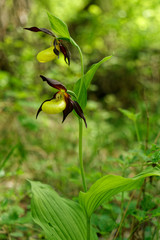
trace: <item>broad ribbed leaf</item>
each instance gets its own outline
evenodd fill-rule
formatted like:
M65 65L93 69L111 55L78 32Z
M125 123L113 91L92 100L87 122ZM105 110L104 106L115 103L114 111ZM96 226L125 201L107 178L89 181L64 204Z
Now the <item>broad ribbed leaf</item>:
M59 196L50 186L43 184L39 182L30 181L31 185L32 194L32 198L31 207L33 219L37 224L41 226L44 231L48 240L85 240L87 232L86 229L86 216L81 206L77 203L70 200L65 199ZM91 240L97 240L96 236L92 229L91 236Z
M54 33L58 35L58 36L66 39L70 39L70 36L67 25L61 20L50 13L48 11L48 16L51 26L52 29Z
M107 201L112 197L118 193L120 192L127 191L139 188L142 184L145 177L154 176L160 176L160 170L158 169L147 169L147 170L138 175L133 178L126 178L119 176L111 175L107 175L101 178L92 185L88 192L84 193L85 192L80 192L79 199L80 203L84 208L88 216L92 216L91 215L94 211L96 209L103 203Z
M78 101L83 110L86 106L87 102L87 90L94 76L94 75L101 64L110 59L112 57L110 56L108 57L103 58L100 62L97 63L92 65L90 69L82 78L77 81L74 87L74 91L78 97Z

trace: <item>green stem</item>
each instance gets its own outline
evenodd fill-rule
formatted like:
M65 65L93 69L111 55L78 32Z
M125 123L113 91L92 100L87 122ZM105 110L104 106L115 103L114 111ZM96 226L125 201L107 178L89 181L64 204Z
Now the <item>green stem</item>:
M81 173L83 185L84 191L87 192L86 182L85 177L83 163L82 145L83 127L82 123L82 119L79 119L79 157ZM81 82L79 92L81 91L83 80L84 72L84 68L83 55L81 50L79 46L77 45L78 50L80 54L81 62ZM91 218L87 217L87 240L90 240L90 219ZM78 96L79 98L79 93Z
M83 130L82 119L79 119L79 158L80 166L82 181L84 191L86 192L87 190L86 184L84 171L83 160L83 153L82 146L83 134Z
M83 78L84 72L84 66L83 55L81 50L77 43L73 40L75 39L70 38L70 40L71 44L72 44L76 47L77 47L78 50L80 55L81 63L81 74Z
M82 147L83 143L82 145L83 139L83 130L82 119L79 119L79 159L81 174L83 186L84 191L86 192L87 190L85 176L84 172L83 159L83 151ZM83 78L84 74L84 66L83 55L81 50L77 43L71 38L70 40L73 45L76 46L79 52L81 61L81 82L79 92L80 92L82 85ZM79 93L78 96L79 98Z
M87 192L87 190L85 176L83 162L83 151L82 146L83 146L82 142L83 144L83 126L82 119L79 119L79 157L80 169L81 173L82 181L84 192ZM81 50L77 43L71 38L70 40L73 45L76 46L79 52L81 61L81 81L79 91L80 94L81 90L83 82L84 70L84 66L83 55ZM87 240L90 240L90 219L91 218L87 217ZM78 93L78 97L79 99L79 95Z
M81 74L83 78L84 75L84 66L83 55L81 50L79 46L77 45L78 50L80 54L81 64Z
M140 143L140 137L137 125L137 123L138 122L134 121L135 128L137 137L138 143Z
M78 97L78 99L81 91L81 90L84 79L83 80L84 72L84 66L83 55L81 50L79 46L77 44L77 48L79 52L81 61L81 80L79 90Z

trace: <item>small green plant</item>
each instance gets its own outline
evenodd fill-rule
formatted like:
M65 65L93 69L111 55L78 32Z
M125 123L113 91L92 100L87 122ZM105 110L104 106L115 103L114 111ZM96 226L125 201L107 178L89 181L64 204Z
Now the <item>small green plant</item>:
M111 56L105 58L95 64L84 74L84 68L83 55L81 50L77 43L71 37L66 24L58 18L49 13L48 16L53 32L47 29L35 27L27 28L25 29L34 32L42 32L49 35L53 38L53 44L48 49L44 50L37 55L37 58L39 62L45 63L59 57L60 53L64 54L64 59L67 64L70 65L70 52L66 46L66 42L70 43L78 49L81 61L81 78L76 81L73 87L73 91L68 89L61 83L57 81L41 75L42 80L47 82L52 87L58 89L58 92L50 99L43 102L38 110L37 117L41 111L50 114L55 114L63 111L63 122L68 115L68 114L74 110L79 122L79 165L81 173L83 190L79 194L79 201L77 202L60 197L50 186L34 181L29 181L31 185L32 197L31 207L33 219L36 223L40 225L44 231L47 239L54 240L92 240L97 239L97 235L91 223L91 217L98 207L110 200L110 198L121 192L128 191L135 189L139 189L142 185L146 177L156 176L160 176L159 166L149 167L144 170L133 178L126 178L121 176L111 175L106 175L96 181L88 191L83 162L83 120L87 128L87 122L84 113L87 102L87 90L96 72L100 65L111 58ZM140 142L139 133L137 127L137 116L125 110L119 110L134 122L138 141ZM123 217L123 205L121 217Z

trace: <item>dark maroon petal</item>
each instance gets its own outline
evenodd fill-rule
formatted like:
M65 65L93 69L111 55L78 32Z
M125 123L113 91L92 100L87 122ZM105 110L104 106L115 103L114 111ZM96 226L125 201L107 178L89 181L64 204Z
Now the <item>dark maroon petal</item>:
M44 80L42 81L46 81L50 86L59 90L63 89L63 90L67 91L67 90L64 85L57 81L49 78L47 78L44 76L40 75L40 77Z
M53 51L58 57L59 59L59 51L55 48L54 47Z
M87 129L87 125L86 120L84 116L83 110L82 109L78 103L78 102L71 100L71 101L73 105L73 107L76 112L79 116L80 117L83 119L86 127Z
M70 61L71 55L69 50L65 44L64 43L63 44L61 40L59 47L60 45L60 51L63 53L65 62L69 65L70 65Z
M64 111L63 112L63 117L62 124L66 118L67 117L69 113L73 111L73 107L72 100L71 101L70 97L65 97L66 105L66 107Z
M41 32L39 31L46 33L44 34L48 34L54 37L56 36L49 30L45 28L29 27L31 28L25 28L23 29L35 32Z
M42 106L44 102L43 102L39 108L36 115L36 120L39 114L42 110Z
M53 50L55 54L59 57L59 52L56 47L58 45L57 40L58 39L54 39L53 46L54 44L54 50Z

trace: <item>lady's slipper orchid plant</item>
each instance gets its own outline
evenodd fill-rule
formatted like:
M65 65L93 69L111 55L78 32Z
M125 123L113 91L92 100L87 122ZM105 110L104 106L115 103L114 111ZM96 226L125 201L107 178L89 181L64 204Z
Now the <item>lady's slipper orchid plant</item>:
M54 38L53 45L50 47L38 53L37 58L38 61L42 63L48 62L53 60L59 57L60 52L64 55L64 59L67 64L70 65L70 52L67 47L64 43L63 40L57 39L57 37L49 30L45 28L31 27L29 28L23 28L25 29L34 32L42 32L51 36Z
M79 203L65 201L66 199L59 201L58 195L50 189L47 188L46 194L44 194L46 186L42 189L42 184L38 182L38 185L31 180L32 190L36 189L32 201L33 203L31 207L34 212L33 217L34 221L40 225L46 232L48 237L52 239L55 232L55 238L64 240L69 239L85 239L89 240L93 239L97 239L91 228L90 218L93 211L92 209L99 206L97 203L106 198L103 191L102 194L97 194L99 190L99 186L103 190L104 182L104 178L93 186L93 188L87 192L87 188L83 163L83 125L82 118L87 128L86 120L82 109L77 101L72 100L71 96L75 96L75 100L80 99L81 101L81 106L85 107L87 102L87 89L89 86L96 71L101 64L111 57L106 57L99 62L93 65L89 71L84 75L84 68L83 55L81 50L77 43L72 38L69 33L67 25L61 20L48 12L48 16L53 32L60 36L59 38L49 30L45 28L30 27L24 29L34 32L42 32L49 35L54 39L51 47L40 52L37 56L38 61L45 63L59 57L60 52L63 53L65 62L70 66L70 52L63 42L64 40L69 42L77 48L80 54L81 64L81 77L75 84L74 88L75 93L69 90L61 83L57 81L41 75L42 80L47 82L50 86L58 90L50 99L44 101L39 108L36 115L36 119L38 117L40 112L42 111L49 114L55 114L63 112L63 116L62 123L74 109L79 118L79 164L83 187L85 193L80 193L79 198ZM76 233L72 230L71 225L76 228ZM39 205L39 201L37 201L37 197L43 203ZM53 218L53 225L48 224ZM78 221L74 221L76 216L78 216ZM108 188L105 193L108 194ZM92 195L96 195L93 199ZM50 205L46 205L49 201ZM47 214L51 211L51 215ZM50 201L53 200L53 205ZM38 191L36 190L40 187ZM77 99L76 93L78 97ZM91 198L90 194L91 191Z
M37 112L36 119L41 111L42 111L49 114L54 114L58 113L63 112L63 118L62 122L64 122L64 121L70 112L74 111L73 110L73 108L78 115L78 116L83 119L86 127L87 127L87 125L86 120L84 116L83 111L77 101L72 100L70 95L67 92L67 90L65 86L61 83L55 80L48 78L47 78L44 76L40 75L40 76L44 82L45 81L52 87L59 90L58 92L54 94L54 96L50 99L44 101L41 105Z

